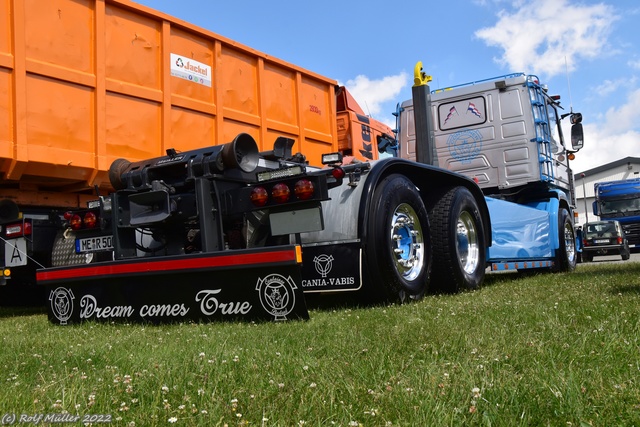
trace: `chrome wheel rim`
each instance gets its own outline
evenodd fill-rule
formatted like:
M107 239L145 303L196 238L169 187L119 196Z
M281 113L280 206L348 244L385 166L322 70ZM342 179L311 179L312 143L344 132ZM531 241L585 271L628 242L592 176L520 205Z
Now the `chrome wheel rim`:
M418 277L424 268L425 260L425 253L424 236L421 224L415 211L410 205L403 203L398 206L393 213L390 232L391 236L391 249L395 262L394 262L396 270L404 279L409 281L414 280Z
M456 248L462 270L467 274L472 274L477 268L480 262L479 258L480 254L478 238L478 231L472 216L469 212L465 211L460 214L456 224Z

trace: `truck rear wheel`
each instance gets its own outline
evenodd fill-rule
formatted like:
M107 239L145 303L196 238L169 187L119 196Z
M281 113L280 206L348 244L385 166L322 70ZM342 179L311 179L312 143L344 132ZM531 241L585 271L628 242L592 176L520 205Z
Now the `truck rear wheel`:
M393 174L383 179L378 185L373 197L367 236L367 247L369 265L373 267L371 274L376 296L385 300L402 301L409 299L419 299L424 295L427 289L431 264L431 245L427 212L423 202L414 184L402 175Z
M485 273L486 249L483 223L477 202L471 193L467 188L459 186L452 188L436 201L429 214L434 252L434 264L431 285L437 291L450 293L457 292L462 289L476 289L481 285Z
M575 232L568 211L562 207L558 212L559 240L559 248L556 253L555 260L554 271L559 272L567 272L575 270L577 260L575 242Z

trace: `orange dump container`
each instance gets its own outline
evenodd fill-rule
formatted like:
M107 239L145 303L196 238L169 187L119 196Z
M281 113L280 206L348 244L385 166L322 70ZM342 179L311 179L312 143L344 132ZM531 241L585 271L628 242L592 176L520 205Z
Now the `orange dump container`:
M269 56L211 32L143 6L123 0L0 0L0 187L1 197L14 190L68 193L81 192L95 186L108 188L107 171L112 161L121 157L133 161L164 155L167 148L187 150L230 142L241 131L253 136L261 150L269 150L278 135L296 140L293 150L303 152L312 164L319 164L320 154L337 150L336 110L333 80Z

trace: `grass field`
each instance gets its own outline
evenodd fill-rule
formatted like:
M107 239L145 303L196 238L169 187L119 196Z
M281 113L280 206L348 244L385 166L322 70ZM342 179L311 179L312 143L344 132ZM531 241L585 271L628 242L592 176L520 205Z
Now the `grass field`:
M180 324L163 326L89 323L65 327L49 324L43 312L0 308L1 353L0 422L38 413L81 415L108 414L113 425L136 426L174 425L193 426L463 426L640 426L640 262L618 262L610 264L580 265L575 273L522 277L512 273L490 275L481 290L459 294L430 296L408 305L361 308L322 304L311 309L309 322ZM100 425L100 419L96 416L92 425Z

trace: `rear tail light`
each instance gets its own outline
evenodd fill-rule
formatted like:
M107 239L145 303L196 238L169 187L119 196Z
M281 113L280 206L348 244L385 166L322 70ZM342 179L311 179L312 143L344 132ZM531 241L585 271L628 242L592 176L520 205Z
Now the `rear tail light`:
M291 192L288 186L284 183L280 183L275 185L272 189L272 197L275 202L281 204L286 203L289 199Z
M269 198L267 190L263 187L254 187L251 193L250 199L253 204L258 207L264 207L267 203Z
M82 228L82 221L81 217L77 214L71 214L69 221L68 219L70 228L74 230L78 230Z
M87 212L84 216L83 221L84 227L87 228L95 228L97 225L97 216L92 212Z
M313 198L315 194L315 188L313 182L307 179L300 179L294 183L290 182L289 184L282 182L276 184L271 187L265 186L254 187L250 194L250 199L253 205L257 207L264 207L271 203L276 204L283 204L289 202L309 200Z
M7 238L13 238L18 237L27 236L32 234L32 225L30 221L25 221L21 223L10 224L5 227L5 233Z
M623 241L622 237L617 237L617 242L618 244L622 244L623 242Z
M294 188L294 192L296 196L300 200L305 200L309 199L313 197L314 191L314 187L311 181L304 179L300 179L302 180L297 181Z
M99 216L96 212L92 211L78 212L68 211L63 214L64 221L67 221L68 226L74 231L84 229L94 229L99 227L100 223Z

